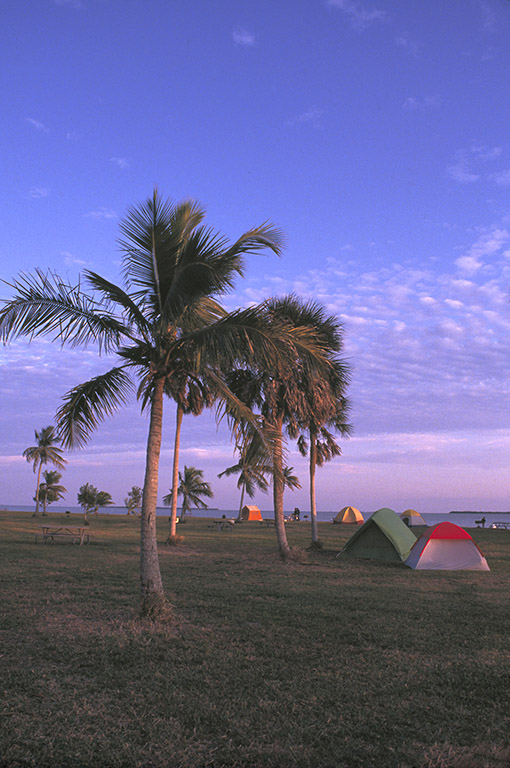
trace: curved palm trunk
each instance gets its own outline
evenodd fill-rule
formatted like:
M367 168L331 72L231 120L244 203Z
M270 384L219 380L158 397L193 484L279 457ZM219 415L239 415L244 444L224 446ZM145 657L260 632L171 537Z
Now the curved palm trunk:
M38 517L39 515L39 492L40 482L42 467L42 462L39 462L39 466L38 470L36 490L36 507L32 517Z
M155 384L152 400L147 450L141 517L140 572L142 605L141 614L145 617L158 618L165 612L166 603L161 576L157 550L156 527L156 514L158 483L158 475L162 430L163 402L163 391L164 383L163 379L158 379Z
M178 490L178 474L180 443L180 437L183 414L182 406L177 405L175 436L174 441L173 472L172 475L172 488L171 511L169 527L169 533L167 543L170 543L176 535Z
M317 436L315 432L310 429L310 452L309 475L310 513L311 511L311 534L312 544L316 544L319 540L318 533L315 486L315 480L317 460Z
M277 538L281 557L285 560L290 558L291 553L286 534L284 518L283 503L284 484L283 479L283 447L282 443L283 421L283 416L277 416L276 427L277 436L275 439L273 447L273 493L275 524Z

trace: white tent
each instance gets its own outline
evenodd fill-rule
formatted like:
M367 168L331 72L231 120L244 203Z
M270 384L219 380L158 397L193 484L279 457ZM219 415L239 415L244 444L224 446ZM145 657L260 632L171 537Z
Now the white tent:
M408 509L401 514L400 517L406 525L410 527L417 526L426 526L426 522L422 516L416 510L412 509Z
M405 562L406 565L413 569L448 570L490 570L485 558L471 536L462 528L450 522L443 522L426 531L416 542Z

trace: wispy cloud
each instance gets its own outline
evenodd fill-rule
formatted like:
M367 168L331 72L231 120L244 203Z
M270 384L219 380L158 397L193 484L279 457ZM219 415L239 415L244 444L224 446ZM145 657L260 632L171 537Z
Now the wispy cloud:
M454 180L460 183L465 184L476 182L480 178L479 174L473 172L471 168L470 161L466 153L462 149L456 153L454 162L447 169L447 174Z
M123 170L129 167L130 163L128 159L124 157L112 157L111 159L110 157L110 162L114 163L119 169Z
M491 178L497 185L506 187L510 185L510 169L506 169L501 171L491 174Z
M353 0L327 0L327 4L331 7L337 8L344 13L355 27L362 29L376 22L383 22L386 18L386 11L371 7L369 8L362 4Z
M50 189L46 187L32 187L27 194L27 197L31 199L39 199L47 197L50 193Z
M309 109L302 113L289 119L288 122L289 125L306 124L311 124L316 126L320 123L321 119L325 113L324 110L316 106L309 107Z
M67 251L63 251L60 255L64 257L64 263L69 266L74 265L81 267L86 266L87 262L74 256L73 254Z
M37 130L42 132L49 133L49 128L44 124L40 121L33 118L26 118L26 121L31 125Z
M413 40L408 37L407 33L402 33L395 38L396 45L404 50L409 54L413 56L417 56L420 50L420 46L417 42Z
M467 149L461 149L456 152L454 161L447 169L447 173L451 178L460 183L467 184L475 182L482 178L492 180L505 187L507 177L505 171L495 172L487 174L486 164L496 160L501 156L503 151L501 146L490 146L474 143Z
M83 215L86 217L94 219L113 219L117 218L117 213L111 209L104 207L98 207L98 208Z
M430 95L422 98L412 97L407 97L401 106L404 111L422 111L439 105L440 99L438 95Z
M237 46L241 46L250 47L254 46L256 41L254 35L245 29L240 27L236 27L232 33L232 37L234 42Z

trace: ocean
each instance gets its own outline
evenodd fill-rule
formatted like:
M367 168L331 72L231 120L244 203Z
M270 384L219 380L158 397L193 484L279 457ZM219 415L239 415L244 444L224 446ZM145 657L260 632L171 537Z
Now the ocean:
M475 522L485 516L485 527L489 527L494 522L510 522L510 511L502 512L464 512L460 511L441 514L423 514L422 516L429 527L444 521L450 521L464 528L472 528L477 527ZM204 510L192 510L187 517L202 518L220 518L224 515L228 518L236 517L238 510L228 509L208 509ZM64 515L67 510L73 514L83 514L80 506L67 505L69 506L48 506L48 512L52 514L59 513ZM0 505L0 510L7 511L20 511L31 512L35 509L33 505ZM99 514L126 515L126 508L119 506L112 506L99 509ZM332 511L318 511L317 516L319 522L331 522L339 510ZM157 515L161 517L169 516L171 510L167 507L157 507ZM261 510L263 518L273 518L272 510ZM301 522L309 522L309 513L301 511ZM375 510L367 511L360 510L366 520ZM285 514L290 515L293 510L288 510Z

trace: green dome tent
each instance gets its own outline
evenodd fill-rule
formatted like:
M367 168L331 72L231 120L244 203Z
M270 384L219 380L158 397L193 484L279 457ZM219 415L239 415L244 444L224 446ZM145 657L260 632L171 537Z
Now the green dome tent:
M412 547L416 541L416 537L394 511L388 508L382 508L375 512L353 535L347 542L341 553L348 556L392 562L402 562L406 560Z

